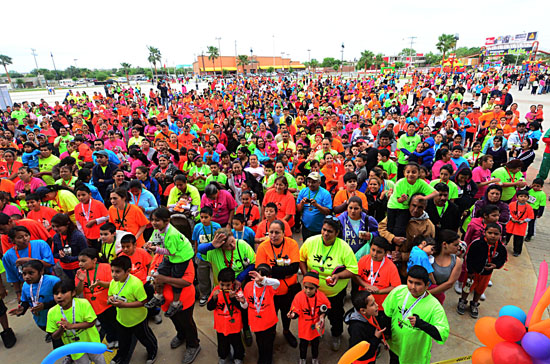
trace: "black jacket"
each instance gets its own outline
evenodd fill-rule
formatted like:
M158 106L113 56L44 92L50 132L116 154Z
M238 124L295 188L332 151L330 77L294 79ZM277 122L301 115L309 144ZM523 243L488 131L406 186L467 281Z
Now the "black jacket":
M348 326L348 332L350 336L349 341L349 346L350 348L362 341L367 341L370 345L366 354L357 360L364 361L372 358L376 355L381 339L376 337L375 334L376 328L367 321L368 320L353 308L345 314L344 321Z
M113 176L113 172L118 169L117 165L111 162L108 162L107 167L104 172L100 165L98 164L95 165L92 170L92 176L93 186L97 187L104 200L107 200L106 192L108 186L114 183ZM101 179L105 181L102 182L98 181Z
M457 205L450 201L448 203L447 207L444 212L442 216L439 215L439 212L433 200L429 200L426 210L430 218L436 229L436 233L443 229L449 229L457 232L460 225L461 219L461 215L457 206Z
M484 238L473 241L468 249L465 260L466 260L467 270L469 274L477 273L483 275L491 275L494 269L485 269L485 266L488 262L488 257L492 255L491 262L496 265L496 269L500 269L505 263L507 259L507 251L505 246L499 242L496 248L496 252L494 251L495 247L488 245Z

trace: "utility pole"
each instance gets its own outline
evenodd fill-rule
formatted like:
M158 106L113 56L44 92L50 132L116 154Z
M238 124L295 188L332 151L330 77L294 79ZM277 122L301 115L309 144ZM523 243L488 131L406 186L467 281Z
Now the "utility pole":
M410 65L413 65L413 56L412 52L413 48L413 44L415 43L415 39L417 39L417 37L416 36L412 36L407 38L410 39L410 47L409 51L410 55Z
M237 46L237 42L235 39L235 59L236 73L234 74L238 75L238 63ZM243 75L244 73L244 65L243 67Z
M250 51L250 58L249 63L250 65L249 68L251 74L253 69L256 71L253 73L257 73L257 68L254 67L253 62L254 64L253 57L253 50L251 46Z
M340 74L342 77L343 69L343 59L344 49L345 47L343 42L341 45L341 74Z
M59 77L56 67L53 54L54 53L50 52L51 56L54 69L54 70L56 74L56 78L58 81Z
M215 38L218 42L218 49L220 61L220 70L222 77L223 75L223 66L222 62L221 47L221 37L217 37Z
M272 35L273 41L273 67L275 70L275 36L274 34Z
M33 55L37 72L37 75L39 86L42 86L42 84L41 82L39 68L38 68L36 56L37 56L36 49L32 48L31 49L31 54Z
M308 68L310 74L311 72L311 49L307 49L308 53Z

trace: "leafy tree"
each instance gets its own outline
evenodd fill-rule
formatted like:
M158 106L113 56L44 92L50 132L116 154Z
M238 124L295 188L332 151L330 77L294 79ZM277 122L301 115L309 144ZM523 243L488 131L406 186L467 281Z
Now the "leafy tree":
M17 78L24 77L24 74L21 73L16 71L9 71L8 73L8 77Z
M430 52L426 54L425 55L425 59L427 64L430 65L438 64L441 61L442 57L440 54L435 54L431 52Z
M516 62L521 65L521 63L527 59L527 55L523 54L520 55L508 54L503 57L503 64L505 65L509 65L516 64Z
M398 69L403 68L405 67L405 63L403 62L395 62L395 68Z
M374 63L376 67L376 68L380 68L381 66L384 62L384 55L380 53L376 55L374 59Z
M356 69L359 70L359 69L363 69L367 70L368 69L374 64L374 60L375 56L374 52L368 50L364 50L366 51L361 52L361 56L359 60L356 65Z
M8 82L11 83L12 81L10 77L10 75L7 69L7 66L12 64L12 58L8 56L4 55L0 55L0 62L4 67L6 75L8 79Z
M438 37L438 41L436 45L436 47L441 53L442 51L442 58L445 59L446 52L452 49L456 46L456 41L454 35L450 34L443 34Z
M80 72L79 69L73 66L69 66L65 71L65 76L72 79L73 78L77 78L80 76Z
M324 57L322 64L321 62L321 67L328 67L332 68L335 66L339 67L342 62L339 60L332 57L326 57L325 59Z
M21 78L17 78L16 81L17 87L20 88L24 88L24 80Z
M474 47L470 48L466 47L461 47L456 49L455 53L458 58L465 57L473 55L478 54L480 53L481 49L480 47Z
M397 55L400 56L410 57L411 55L414 56L416 55L416 50L415 50L411 48L405 48Z
M157 62L160 64L162 56L160 51L158 48L151 46L147 46L147 48L149 52L148 61L153 65L155 73L155 79L157 76Z
M124 62L122 62L121 65L123 70L124 70L126 77L128 83L129 83L129 79L128 75L131 67L131 64Z
M102 71L95 73L95 78L99 81L104 81L108 79L109 78L109 74L106 72Z
M248 55L239 55L237 58L237 67L241 66L242 68L242 72L244 75L245 71L245 66L251 63L250 62Z
M265 70L269 73L273 73L275 70L275 68L271 66L269 67Z
M212 46L208 46L207 51L208 55L208 59L212 61L214 71L214 75L216 73L215 62L216 59L219 58L219 51L217 47Z

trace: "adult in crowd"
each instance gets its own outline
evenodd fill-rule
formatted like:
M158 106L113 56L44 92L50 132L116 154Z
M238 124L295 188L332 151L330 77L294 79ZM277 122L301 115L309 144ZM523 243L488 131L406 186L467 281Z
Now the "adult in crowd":
M302 216L302 236L304 241L310 237L320 233L325 219L325 216L330 214L332 209L332 199L330 193L325 189L320 187L321 177L318 172L311 172L306 178L307 187L301 190L297 198L297 210Z

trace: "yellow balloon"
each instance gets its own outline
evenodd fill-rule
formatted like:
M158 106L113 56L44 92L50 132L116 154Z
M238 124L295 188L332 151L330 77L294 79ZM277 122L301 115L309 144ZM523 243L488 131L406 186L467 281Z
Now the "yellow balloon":
M361 342L357 344L351 348L342 356L338 362L338 364L351 364L356 360L362 357L369 349L370 345L369 343L365 341L361 341Z

